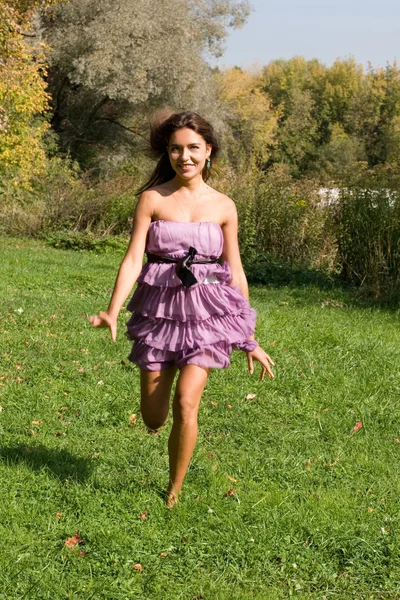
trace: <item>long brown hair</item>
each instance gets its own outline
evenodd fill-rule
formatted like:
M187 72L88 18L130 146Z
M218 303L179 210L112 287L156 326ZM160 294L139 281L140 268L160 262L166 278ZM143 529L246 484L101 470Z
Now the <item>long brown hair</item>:
M176 131L183 128L187 128L191 129L203 137L206 143L212 146L210 160L214 160L220 151L220 147L212 125L195 112L174 113L167 118L159 118L154 119L151 125L150 144L153 155L160 158L152 174L149 179L137 192L137 195L152 187L170 181L175 176L175 172L171 166L168 154L167 149L171 135ZM202 176L204 181L208 180L211 174L211 167L204 166Z

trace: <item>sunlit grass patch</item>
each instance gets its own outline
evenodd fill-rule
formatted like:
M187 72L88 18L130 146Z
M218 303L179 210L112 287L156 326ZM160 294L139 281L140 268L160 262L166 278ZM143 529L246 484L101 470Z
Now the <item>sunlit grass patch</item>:
M400 594L399 528L400 386L400 337L397 312L361 307L341 288L275 286L251 289L252 302L258 312L257 338L276 361L276 380L262 382L248 375L245 355L234 353L229 371L213 371L202 399L198 444L184 485L182 500L173 512L164 508L163 494L167 481L167 444L170 422L155 436L149 435L140 419L138 370L126 360L130 345L123 333L127 313L121 312L119 338L113 345L106 331L91 330L85 316L106 307L122 252L103 254L50 249L40 243L6 239L2 241L0 416L0 533L0 598L161 599L195 598L212 599L355 598L398 598ZM64 542L74 537L81 541L70 548Z

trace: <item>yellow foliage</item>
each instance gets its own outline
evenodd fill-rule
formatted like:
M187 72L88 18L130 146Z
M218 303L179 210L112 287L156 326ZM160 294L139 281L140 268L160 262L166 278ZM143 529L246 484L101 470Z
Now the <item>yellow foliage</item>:
M29 2L0 0L0 171L2 190L20 188L29 189L31 176L42 173L46 166L46 156L41 144L42 137L49 126L43 117L48 109L49 96L46 92L44 53L44 45L38 45L34 48L26 43L24 37L31 29L32 9L44 3L37 1Z
M274 144L278 124L279 112L272 110L269 97L262 89L261 76L257 73L253 73L236 68L217 73L217 80L221 99L228 111L228 121L232 129L233 137L236 142L245 146L247 155L258 163L263 163L268 159L271 148Z

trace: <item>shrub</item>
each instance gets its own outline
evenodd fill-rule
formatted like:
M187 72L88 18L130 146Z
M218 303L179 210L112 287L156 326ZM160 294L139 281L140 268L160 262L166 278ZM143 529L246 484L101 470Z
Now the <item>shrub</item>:
M264 173L254 171L223 184L234 199L237 205L239 220L239 240L243 261L248 267L248 274L250 279L252 267L256 268L260 279L260 257L271 257L289 263L296 263L308 268L331 270L336 269L336 243L332 229L331 210L321 203L318 183L311 180L295 181L281 164Z
M397 177L387 172L377 171L370 173L366 173L345 185L341 186L336 212L338 246L343 278L362 287L376 299L394 299L400 295L400 183Z
M98 181L92 181L89 174L82 175L76 165L69 160L54 156L49 162L47 173L43 178L33 179L33 189L18 196L14 194L2 208L0 216L0 225L3 231L10 234L22 234L35 235L47 233L51 231L79 231L92 232L99 236L118 235L130 231L130 221L135 205L134 191L136 184L132 177L124 173L118 174L111 178Z

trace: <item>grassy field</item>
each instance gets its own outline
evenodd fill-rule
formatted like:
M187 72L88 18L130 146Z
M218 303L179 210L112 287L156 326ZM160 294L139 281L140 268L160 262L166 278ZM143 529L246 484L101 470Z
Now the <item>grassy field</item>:
M341 599L400 599L400 333L398 312L359 306L347 291L309 286L252 288L252 305L259 311L257 338L276 360L276 380L261 382L247 374L245 354L234 353L230 370L212 372L201 406L199 439L179 504L172 512L164 507L163 494L167 481L167 441L170 423L156 436L148 434L140 419L138 370L126 360L130 345L123 332L127 313L121 313L118 342L112 345L106 332L91 329L84 316L106 308L121 255L117 250L104 254L49 249L39 242L2 239L1 248L0 479L0 599L216 600ZM64 542L78 532L81 543L69 548Z

